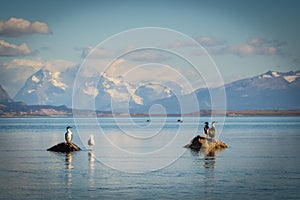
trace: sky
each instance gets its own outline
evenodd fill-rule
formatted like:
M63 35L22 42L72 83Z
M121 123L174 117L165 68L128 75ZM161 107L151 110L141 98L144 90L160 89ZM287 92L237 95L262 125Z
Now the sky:
M153 50L133 54L121 59L111 71L119 71L118 75L131 72L131 76L145 78L147 74L142 69L134 71L131 65L140 65L150 63L162 63L153 67L153 72L164 66L180 65L184 62L171 56L170 51L179 53L189 60L194 60L196 65L205 61L196 59L205 57L212 60L210 65L216 67L211 73L219 72L218 78L227 83L240 79L261 74L269 70L284 72L300 70L300 27L299 23L300 15L300 1L281 1L261 0L245 1L231 0L163 1L156 0L148 1L100 1L76 1L66 0L42 1L0 0L0 83L12 97L22 88L27 78L44 66L53 71L65 71L81 64L93 53L98 59L98 65L108 62L125 49L131 50L152 42L154 48L168 49L169 52L160 53L156 52L152 54ZM151 30L143 27L155 27L163 32L171 32L169 38L159 34L151 34ZM168 77L172 81L172 73L154 73L156 80L159 76ZM204 49L196 52L192 41L198 42ZM184 74L185 69L183 65L175 72L188 77L188 73ZM201 77L208 82L216 82L213 77L207 74L206 78ZM132 33L133 36L122 40L124 33ZM136 29L145 31L138 34L134 35ZM185 36L178 40L178 35ZM151 71L147 66L148 76ZM110 43L112 38L116 43Z

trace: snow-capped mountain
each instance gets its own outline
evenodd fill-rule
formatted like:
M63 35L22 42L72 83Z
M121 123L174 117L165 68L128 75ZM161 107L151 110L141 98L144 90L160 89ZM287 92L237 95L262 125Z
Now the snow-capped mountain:
M59 72L51 72L48 70L43 68L38 71L29 77L25 83L25 84L19 91L16 95L14 99L16 101L22 101L30 105L59 105L66 104L66 99L69 92L69 87L62 79Z
M109 76L105 73L101 73L97 83L96 87L93 79L92 81L86 80L85 85L77 95L81 96L84 99L89 99L94 101L93 96L95 99L95 108L102 111L128 112L137 108L144 107L150 103L156 100L166 98L172 96L171 88L155 84L148 84L140 82L138 83L132 83L126 80L124 80L122 76L114 77ZM87 94L90 98L85 98ZM86 102L84 103L88 104L91 102ZM166 83L167 86L170 83ZM173 85L174 89L176 87Z
M211 94L217 94L221 89L225 89L226 99L226 110L256 110L260 109L265 110L280 110L287 109L285 110L300 109L300 71L292 71L285 73L270 71L266 72L266 73L253 77L240 80L224 85L224 88L214 88L210 89L206 88L201 88L195 91L191 94L180 97L180 99L174 96L169 98L158 100L151 103L154 104L159 104L163 106L168 113L181 113L181 106L187 106L186 110L193 110L194 105L190 101L193 94L197 96L198 105L201 110L208 110L212 109Z
M104 73L100 73L97 84L93 79L85 78L85 85L76 89L80 90L75 98L82 99L81 108L88 108L84 106L95 102L95 109L103 111L125 112L138 113L148 113L151 106L158 104L165 108L166 113L181 113L183 108L188 112L196 111L197 108L203 110L212 108L210 93L217 92L222 88L214 88L210 89L206 88L199 89L188 95L182 95L181 88L178 84L171 82L167 82L163 84L141 83L134 83L124 80L122 76L116 77L112 77ZM224 88L226 93L227 109L232 110L259 109L271 109L275 110L286 109L300 109L300 71L283 73L270 71L260 75L236 81L225 85ZM51 72L43 68L28 78L23 88L19 91L14 99L16 101L22 101L30 105L36 104L45 105L66 105L72 108L72 96L74 79L76 70L72 72L68 71L63 73ZM192 97L196 97L197 105L192 101ZM91 102L86 101L88 98Z
M94 101L96 110L107 111L126 112L133 107L138 106L136 107L144 106L155 100L166 98L172 96L171 88L175 90L180 90L180 87L174 83L165 83L166 87L160 86L160 85L140 83L131 83L128 81L124 80L122 76L112 77L103 72L99 76L95 74L95 77L84 78L84 85L79 88L76 88L76 99L80 99L77 105L80 109L91 108L89 105L93 104ZM14 99L16 101L22 101L30 105L67 105L68 107L72 107L73 88L74 80L76 76L75 72L76 70L59 73L60 72L52 72L44 68L42 68L28 78L24 85L17 94ZM96 79L98 83L94 83Z
M273 110L288 109L300 109L300 71L295 72L291 71L286 73L277 72L273 71L269 71L257 76L236 81L225 85L225 89L227 102L227 109L231 110L260 109L269 109ZM198 90L197 94L199 102L208 101L209 103L209 90ZM220 88L216 88L215 90Z

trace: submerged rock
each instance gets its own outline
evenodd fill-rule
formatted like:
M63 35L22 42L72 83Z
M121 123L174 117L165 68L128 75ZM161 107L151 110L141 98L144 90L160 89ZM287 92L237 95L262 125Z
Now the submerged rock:
M220 149L227 148L227 145L224 143L218 140L211 138L203 136L199 136L199 135L194 138L193 139L190 144L189 144L184 147L189 148L190 148L194 150L199 151L201 147L204 148L211 150L216 150Z
M76 144L64 142L62 142L46 150L48 151L61 152L65 153L68 152L79 151L81 150Z

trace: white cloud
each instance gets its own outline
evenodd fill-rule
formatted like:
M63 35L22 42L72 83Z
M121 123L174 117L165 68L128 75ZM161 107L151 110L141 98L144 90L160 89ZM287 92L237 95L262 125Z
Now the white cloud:
M257 37L253 37L248 39L245 43L235 44L228 44L217 47L215 47L208 49L208 52L215 55L230 54L242 57L246 56L250 56L271 55L282 55L284 54L282 48L283 46L287 44L287 43L283 41L273 40L269 40Z
M257 53L257 49L254 46L246 44L242 44L240 45L230 45L224 48L223 51L224 53L228 53L235 54L240 56L253 55Z
M248 39L245 43L235 44L227 44L227 42L215 39L211 37L199 37L196 39L200 44L201 42L204 47L207 47L207 51L211 54L214 55L218 55L229 54L238 56L243 57L248 56L271 55L284 55L282 47L288 44L284 41L274 40L270 40L258 37L252 37ZM202 56L206 56L206 53L192 51L192 55Z
M127 47L129 48L125 50L127 51L122 51L120 50L116 51L108 49L99 48L87 47L88 48L83 48L82 51L81 57L89 59L111 59L112 61L117 58L119 59L123 59L135 61L146 62L160 62L164 61L168 59L168 57L163 55L163 52L158 49L136 49L133 47ZM127 53L123 54L125 53L124 52L129 52Z
M249 41L247 42L249 45L256 46L260 46L264 44L265 42L265 40L261 38L254 37L247 40Z
M45 64L43 64L45 68L46 69L47 69L52 72L58 72L56 71L62 72L68 69L76 67L78 65L74 62L69 61L65 60L61 60L61 59L59 60L50 60L43 63Z
M37 33L42 34L46 34L51 33L51 32L47 23L37 21L33 22L31 22L25 19L21 18L15 18L13 17L5 21L0 21L0 36L12 37L16 37L29 34L35 34Z
M89 56L88 58L90 59L105 58L112 57L116 56L116 52L115 52L111 50L99 48L94 48L90 46L82 49L82 54L80 55L84 58L86 58L88 56Z
M162 44L162 48L183 48L195 46L197 44L196 41L197 42L204 47L210 47L223 45L227 42L226 41L220 40L215 38L211 36L199 36L194 38L195 42L192 41L186 42L188 41L178 41L171 43L163 45Z
M269 46L261 45L261 46L246 44L238 44L236 45L229 45L219 51L222 54L233 54L239 56L245 56L264 55L278 55L282 54L281 49L277 47L273 46Z
M11 97L15 97L14 96L17 92L24 84L27 78L43 66L43 64L38 60L15 59L14 59L13 60L6 62L4 62L0 63L0 73L1 75L0 84L4 85Z
M153 49L154 50L146 49L143 49L139 50L133 51L126 55L124 55L125 58L129 60L144 62L144 63L151 62L157 62L159 63L164 61L168 59L168 57L164 55L166 53L161 51Z
M43 64L39 59L35 60L23 59L14 59L8 62L5 62L1 63L1 66L7 68L7 69L22 68L28 68L35 71L39 69L43 66Z
M161 48L171 49L184 48L192 46L196 44L197 43L192 42L180 41L175 41L175 42L162 45L161 44Z
M7 42L3 40L0 40L0 56L23 56L30 55L32 53L30 49L28 47L26 43L22 43L21 45L12 44Z
M200 37L196 37L195 40L201 44L202 46L207 47L216 46L223 45L227 42L220 40L219 40L213 37L209 36L198 36Z

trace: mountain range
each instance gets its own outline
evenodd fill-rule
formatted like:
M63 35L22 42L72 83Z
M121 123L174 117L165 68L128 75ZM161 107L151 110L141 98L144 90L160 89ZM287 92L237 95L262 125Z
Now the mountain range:
M243 79L227 84L222 87L210 88L199 88L189 94L184 94L177 92L182 89L178 84L171 82L163 83L164 87L154 84L146 84L142 86L138 86L125 80L121 77L111 77L103 72L96 87L87 79L84 88L79 88L82 95L92 96L95 100L96 109L107 112L112 112L112 105L115 112L128 112L128 107L130 113L148 113L154 104L164 108L163 113L171 114L182 113L182 106L189 113L198 111L190 99L195 97L200 109L205 110L212 110L211 94L224 90L226 95L226 110L300 110L300 71L281 72L269 71L260 75ZM49 105L56 106L65 105L71 108L72 104L72 98L74 74L70 73L51 72L46 69L42 68L30 76L23 86L12 100L4 89L0 87L0 98L1 102L23 102L29 105ZM162 109L158 109L155 113L160 113Z

